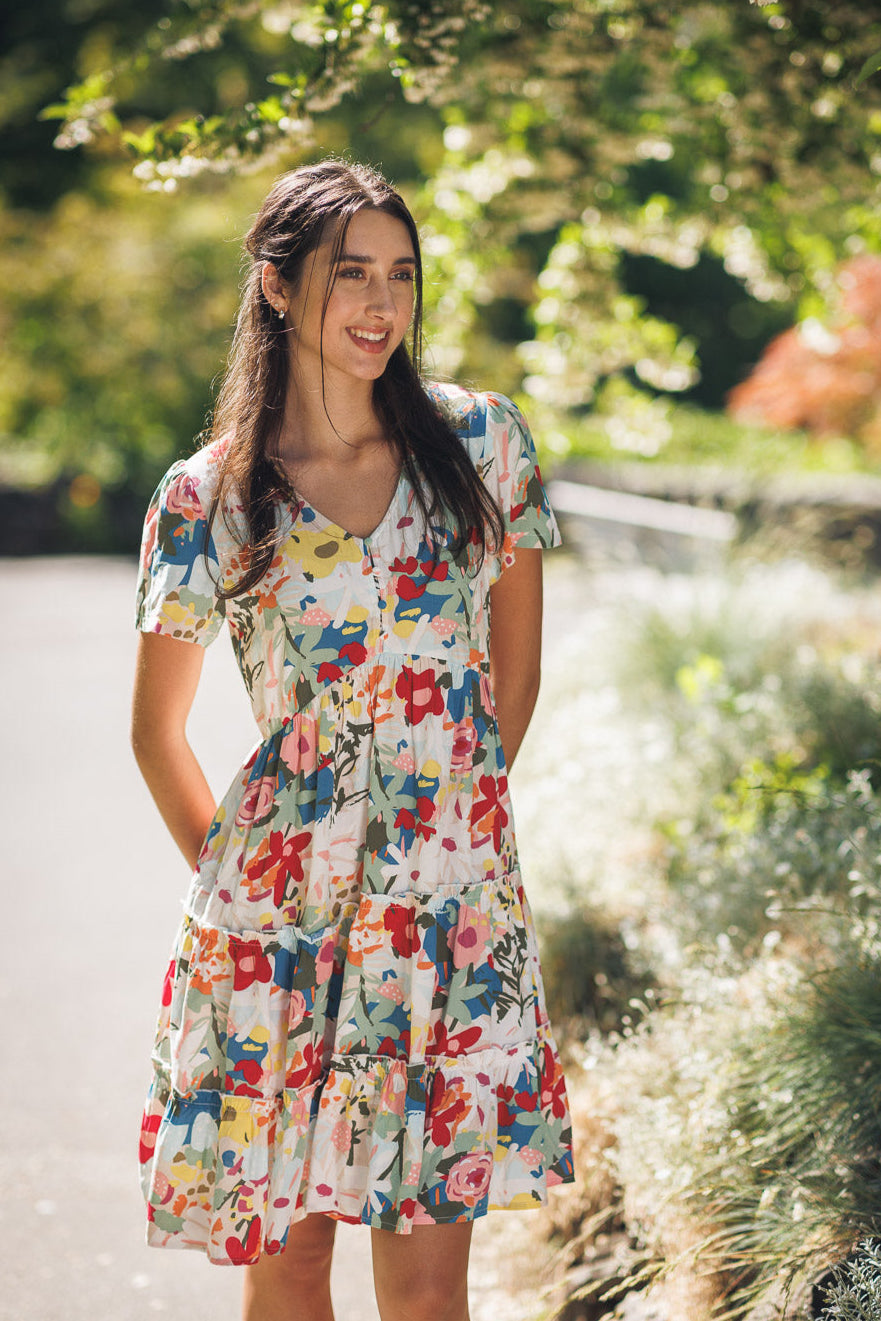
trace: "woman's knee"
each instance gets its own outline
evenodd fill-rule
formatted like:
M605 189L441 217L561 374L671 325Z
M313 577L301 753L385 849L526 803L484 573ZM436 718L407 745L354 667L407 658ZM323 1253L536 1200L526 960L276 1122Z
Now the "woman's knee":
M377 1301L382 1321L468 1321L467 1272L472 1224L457 1224L448 1226L416 1227L410 1235L398 1235L385 1231L373 1231L373 1259Z
M467 1287L464 1281L455 1282L438 1277L423 1277L412 1280L398 1298L395 1310L390 1310L387 1319L386 1312L380 1309L383 1321L468 1321Z
M245 1270L245 1316L259 1315L259 1306L272 1298L274 1307L296 1287L295 1297L303 1303L329 1305L329 1282L336 1225L334 1221L323 1215L311 1215L291 1227L284 1250L279 1254L265 1255Z

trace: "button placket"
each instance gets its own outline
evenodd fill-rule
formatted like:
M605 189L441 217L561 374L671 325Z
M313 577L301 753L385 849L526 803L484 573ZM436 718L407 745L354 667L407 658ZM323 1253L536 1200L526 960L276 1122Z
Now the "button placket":
M380 574L381 557L378 558L374 550L373 542L371 537L362 538L362 544L365 557L369 561L377 607L379 632L381 637L386 636L385 615L387 603Z

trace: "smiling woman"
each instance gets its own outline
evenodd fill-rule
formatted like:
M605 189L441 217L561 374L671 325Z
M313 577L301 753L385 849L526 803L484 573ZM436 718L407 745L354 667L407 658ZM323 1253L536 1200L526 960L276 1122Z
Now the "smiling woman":
M210 443L165 475L148 513L143 541L133 738L139 765L194 874L166 981L140 1149L151 1245L202 1248L211 1260L245 1265L245 1321L333 1321L328 1279L335 1222L349 1219L372 1227L375 1285L382 1321L467 1321L467 1264L472 1222L492 1207L541 1206L551 1185L572 1180L571 1139L563 1078L544 1004L534 930L519 871L506 778L538 694L541 616L540 549L559 540L525 421L508 399L421 381L421 266L417 230L399 195L371 170L329 161L282 177L247 237L253 261ZM204 651L226 619L261 739L217 806L185 733Z

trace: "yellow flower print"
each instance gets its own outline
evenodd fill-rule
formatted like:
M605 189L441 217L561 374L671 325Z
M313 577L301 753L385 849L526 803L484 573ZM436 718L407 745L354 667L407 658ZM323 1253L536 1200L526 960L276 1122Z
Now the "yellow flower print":
M310 575L314 578L324 578L329 576L339 564L347 562L356 563L361 561L362 554L355 540L321 529L315 531L299 529L288 538L282 552L285 559L295 561L299 571Z

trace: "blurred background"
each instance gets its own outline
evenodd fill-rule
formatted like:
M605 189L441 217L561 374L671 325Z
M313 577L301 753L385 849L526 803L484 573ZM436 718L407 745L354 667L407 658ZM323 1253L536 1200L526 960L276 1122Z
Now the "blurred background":
M881 5L793 0L542 0L299 4L252 0L32 0L0 18L0 587L13 613L2 644L10 887L16 919L29 921L46 739L80 859L72 874L92 916L85 921L53 862L38 871L42 899L75 919L79 937L130 998L142 1038L122 1072L114 1125L101 1122L89 1086L66 1099L81 1151L110 1136L112 1177L125 1187L122 1114L137 1108L155 978L171 937L179 876L124 911L143 926L144 956L104 950L114 909L107 879L133 837L144 886L155 880L159 825L123 749L130 652L128 605L144 507L160 476L205 427L237 310L241 237L276 173L332 152L377 164L405 193L425 236L428 373L509 393L528 412L568 545L548 558L548 659L541 703L513 779L523 861L540 922L550 1002L570 1063L582 1182L530 1230L544 1288L528 1304L569 1321L708 1321L712 1317L881 1321L881 937L879 931L881 708L878 671L881 516ZM135 1266L139 1225L115 1264L57 1234L84 1309L115 1296L120 1317L181 1306L189 1287ZM10 1316L73 1316L51 1272L36 1295L30 1248L74 1186L26 1161L9 1178L25 1208ZM75 972L63 956L22 1020L15 1057L32 1078L35 1040L82 1031L59 986ZM241 758L247 713L222 739L202 728L218 790ZM23 947L7 967L3 991L11 1005L31 976ZM526 1315L527 1304L491 1292L479 1301L487 1316ZM96 1015L85 1035L97 1060L108 1047ZM485 1279L507 1276L491 1246L481 1260ZM106 822L95 825L93 787L101 782ZM128 1192L108 1204L135 1219Z

